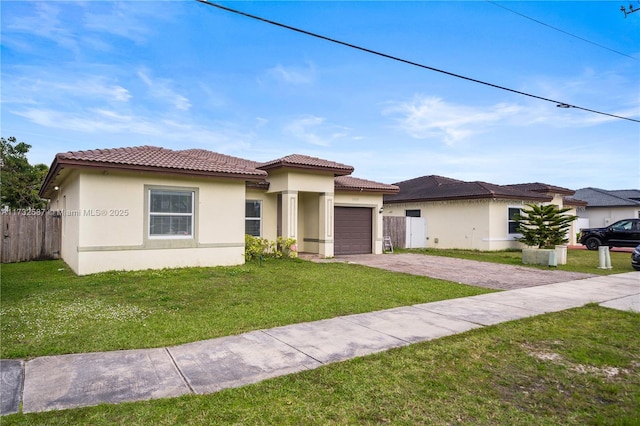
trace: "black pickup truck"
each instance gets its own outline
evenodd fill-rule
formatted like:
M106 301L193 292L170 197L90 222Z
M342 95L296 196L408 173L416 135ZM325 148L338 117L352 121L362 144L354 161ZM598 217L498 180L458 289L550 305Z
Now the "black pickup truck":
M590 250L597 250L599 246L620 247L637 247L640 243L640 219L625 219L616 222L607 227L599 228L589 228L581 229L579 243L583 244Z

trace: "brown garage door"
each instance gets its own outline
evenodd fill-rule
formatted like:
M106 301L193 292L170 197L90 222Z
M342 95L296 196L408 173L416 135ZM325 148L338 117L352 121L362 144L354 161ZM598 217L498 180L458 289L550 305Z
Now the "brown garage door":
M334 230L335 234L334 243L334 251L335 255L372 253L372 208L350 207L335 207L334 222L335 225Z

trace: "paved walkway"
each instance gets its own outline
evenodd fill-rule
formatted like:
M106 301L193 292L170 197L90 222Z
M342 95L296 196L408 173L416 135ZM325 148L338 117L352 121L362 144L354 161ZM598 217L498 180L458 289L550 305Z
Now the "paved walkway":
M508 321L581 306L593 302L613 308L640 312L640 271L622 274L576 280L404 307L274 328L165 348L135 350L39 357L28 361L14 360L1 360L1 414L16 413L21 402L24 413L74 408L99 404L173 397L185 394L204 394L257 382L265 379L314 368L327 364Z

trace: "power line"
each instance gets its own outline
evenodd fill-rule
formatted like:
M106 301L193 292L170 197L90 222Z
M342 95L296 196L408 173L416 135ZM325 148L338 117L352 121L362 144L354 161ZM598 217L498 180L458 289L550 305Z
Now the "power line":
M209 2L206 0L195 0L210 6L266 23L290 30L358 50L396 61L447 75L502 90L537 99L553 103L562 108L572 108L616 118L640 123L640 120L604 112L583 107L520 91L503 86L468 77L411 61L356 45L345 42L315 33L267 19L218 4Z
M507 7L490 0L485 0L489 3L506 10L510 12L537 23L570 36L591 44L610 51L615 53L632 59L637 60L637 59L631 56L608 47L571 33L538 20L530 17L519 12L513 10Z

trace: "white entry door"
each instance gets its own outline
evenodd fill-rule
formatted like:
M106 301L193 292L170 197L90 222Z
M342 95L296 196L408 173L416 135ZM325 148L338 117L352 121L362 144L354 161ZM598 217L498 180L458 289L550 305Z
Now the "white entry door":
M427 248L427 223L426 218L420 217L406 217L406 248Z

